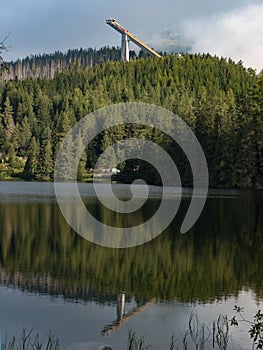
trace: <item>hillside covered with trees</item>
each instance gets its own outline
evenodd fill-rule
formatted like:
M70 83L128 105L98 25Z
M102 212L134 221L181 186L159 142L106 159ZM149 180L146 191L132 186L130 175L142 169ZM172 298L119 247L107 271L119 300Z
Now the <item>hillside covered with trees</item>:
M242 64L209 55L186 55L180 58L174 55L166 56L162 59L142 58L125 63L111 60L85 68L75 60L68 69L59 73L54 71L54 78L38 78L16 79L0 82L0 177L17 176L40 180L52 180L54 161L60 142L75 122L98 108L121 102L137 101L150 103L164 107L180 116L194 131L202 146L208 162L210 187L257 187L263 185L263 73L257 75L252 69L245 69ZM154 129L150 131L145 129L140 131L140 137L146 137L164 147L178 163L183 185L190 186L192 180L187 162L179 151L177 145ZM105 132L97 137L84 155L80 165L79 178L85 177L86 169L93 168L97 157L106 147L116 141L116 135L121 131ZM138 130L124 129L120 132L126 137L134 135ZM158 176L151 174L150 183L158 183ZM124 170L129 164L122 165Z

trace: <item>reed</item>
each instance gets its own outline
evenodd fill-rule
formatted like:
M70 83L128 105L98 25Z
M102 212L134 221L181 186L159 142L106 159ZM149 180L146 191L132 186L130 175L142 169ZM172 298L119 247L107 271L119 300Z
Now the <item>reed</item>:
M33 327L29 332L23 329L20 335L16 337L17 336L12 336L12 338L8 338L6 334L6 336L0 347L3 350L57 350L61 349L59 338L56 337L49 332L46 337L44 341L41 340L39 333L33 335Z

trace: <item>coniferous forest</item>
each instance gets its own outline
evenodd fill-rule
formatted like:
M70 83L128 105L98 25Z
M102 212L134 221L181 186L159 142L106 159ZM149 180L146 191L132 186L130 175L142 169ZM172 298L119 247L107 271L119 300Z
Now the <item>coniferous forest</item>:
M263 72L256 74L255 70L243 68L242 62L236 63L229 59L197 54L181 56L167 55L161 59L142 57L133 59L125 63L118 61L119 50L107 49L107 56L93 53L90 57L101 57L89 64L81 60L81 55L76 59L68 59L68 65L62 66L62 59L58 60L60 69L55 69L54 61L47 61L42 67L49 67L49 74L41 74L41 64L35 60L27 60L28 74L23 75L20 67L15 75L15 67L11 71L13 75L0 81L0 178L4 179L12 177L40 180L52 180L54 163L60 142L73 125L87 114L98 109L115 103L137 101L155 104L174 112L188 124L196 135L204 151L208 165L210 186L223 188L238 187L254 188L263 186ZM88 168L93 168L99 154L103 152L106 146L116 142L116 135L120 131L116 130L100 134L85 152L80 164L79 179L84 179ZM175 144L155 130L140 130L140 137L145 137L159 144L171 154L175 161L179 160L179 167L183 174L182 180L183 186L191 186L191 178L186 163ZM135 134L136 130L125 129L120 132L126 137ZM151 172L149 182L158 184L158 176ZM123 164L124 170L131 165ZM29 72L39 72L34 75Z
M78 49L72 49L64 53L57 51L55 53L47 54L32 55L21 60L21 59L7 63L8 70L2 70L2 79L7 80L31 78L53 78L56 72L60 72L72 66L83 67L81 68L91 67L97 64L101 64L108 61L113 61L120 60L121 56L121 52L120 48L115 48L103 47L99 49L91 49L93 48L85 49L82 48ZM134 51L130 51L130 57L136 57L136 53ZM142 51L139 55L143 55Z

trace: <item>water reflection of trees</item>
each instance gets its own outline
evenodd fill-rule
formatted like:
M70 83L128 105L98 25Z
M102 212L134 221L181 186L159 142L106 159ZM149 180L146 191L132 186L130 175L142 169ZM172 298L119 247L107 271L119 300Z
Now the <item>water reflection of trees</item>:
M104 248L90 243L71 231L55 204L50 203L26 204L5 204L0 206L0 218L1 250L0 254L1 276L9 276L8 281L1 277L1 283L16 285L15 276L19 272L20 283L25 288L41 291L40 284L35 283L46 276L52 280L57 289L46 286L42 291L46 293L61 294L71 298L105 300L113 300L120 290L125 290L127 296L134 295L138 298L170 300L176 298L183 301L209 301L238 293L243 288L252 288L258 297L263 297L263 266L262 262L263 240L263 207L259 198L252 196L245 196L239 199L209 199L204 212L190 233L181 235L176 224L171 225L161 236L144 245L127 249L116 249ZM95 212L108 221L110 214L95 202L91 204ZM183 213L187 203L183 202L178 221ZM135 220L139 221L137 212ZM149 210L146 205L145 212Z

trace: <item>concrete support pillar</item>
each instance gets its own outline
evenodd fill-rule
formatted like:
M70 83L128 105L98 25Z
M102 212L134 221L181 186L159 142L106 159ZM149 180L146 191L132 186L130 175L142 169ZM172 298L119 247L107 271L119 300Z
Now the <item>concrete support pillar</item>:
M125 62L129 61L129 42L127 34L123 33L122 35L121 44L121 59Z

